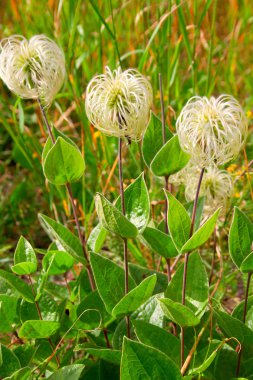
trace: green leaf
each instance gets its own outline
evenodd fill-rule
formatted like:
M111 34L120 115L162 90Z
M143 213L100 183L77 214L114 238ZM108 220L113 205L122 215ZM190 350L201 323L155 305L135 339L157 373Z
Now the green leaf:
M128 220L137 227L140 233L144 230L147 225L149 219L150 209L150 203L148 190L144 178L143 172L135 181L128 186L124 192L125 204L125 215ZM119 197L116 202L115 206L121 211L121 198Z
M57 129L53 126L52 129L53 135L56 141L58 137L60 137L73 146L78 150L78 146L66 135L59 130ZM42 153L42 164L44 165L45 160L48 153L53 146L54 145L50 137L48 137Z
M95 199L95 203L98 216L100 222L103 227L107 230L118 235L123 238L135 238L138 233L138 229L114 206L101 194L97 193Z
M237 319L226 313L222 311L216 310L215 311L215 315L217 318L217 320L219 327L226 337L229 338L233 337L237 339L243 346L249 350L249 354L251 353L252 356L253 350L253 331L250 329L243 323Z
M107 312L104 304L97 290L87 295L80 303L77 308L77 316L81 318L79 319L82 324L81 328L89 330L96 328L100 325L105 326L111 322L112 318Z
M47 152L43 167L45 177L52 183L56 185L63 185L77 181L84 173L85 166L83 157L79 150L71 144L61 137L58 137L55 143L49 151Z
M21 327L18 334L20 338L31 339L40 339L47 338L56 333L60 327L60 322L41 320L29 320L25 322L24 323Z
M110 363L118 365L120 365L121 357L121 351L119 350L106 349L102 347L97 348L91 347L87 347L87 344L79 344L75 349L75 351L82 350L84 350L89 353L93 356L104 360L109 362Z
M166 275L163 273L153 270L131 263L129 263L129 270L130 274L137 284L140 284L143 279L154 274L156 274L157 278L157 282L154 290L154 294L164 292L167 287L168 283L168 279Z
M240 270L244 273L248 273L253 272L253 252L251 252L243 261L240 267Z
M21 296L22 297L29 302L34 302L34 297L31 289L27 283L26 283L22 280L14 275L10 273L0 269L0 277L19 293Z
M200 374L204 372L212 363L216 357L218 352L218 350L216 350L212 352L199 367L191 369L189 372L189 374Z
M253 232L253 224L245 214L236 207L235 206L233 218L229 234L229 252L234 263L239 268L246 257L252 252Z
M151 171L157 176L169 176L181 170L189 161L190 155L186 153L181 149L177 135L174 135L158 152L153 159L150 166Z
M48 377L48 380L78 380L80 377L85 366L82 364L73 364L61 368L55 371L52 375Z
M212 364L211 368L212 378L216 380L224 380L224 373L226 377L226 378L232 380L235 375L238 357L238 353L227 344L224 344L222 348L223 349L220 349L214 363ZM243 364L244 360L243 362L242 360L242 366Z
M48 275L58 275L66 272L72 267L74 263L74 259L71 255L64 251L52 250L53 251L48 251L44 257L43 256L42 265L44 270L47 271L48 269Z
M167 317L171 320L177 324L182 327L193 326L197 326L200 322L200 318L196 317L192 310L186 306L176 302L168 298L164 298L159 300L161 304L162 309Z
M198 198L197 206L196 211L195 221L194 226L194 230L198 229L200 225L204 207L205 201L205 197L203 196ZM194 201L191 201L184 205L191 219L191 217L194 206Z
M13 272L19 275L28 275L33 273L36 272L37 268L37 261L36 254L31 245L22 235L19 240L15 251L14 258L14 263L15 265L11 268Z
M59 312L59 307L55 300L48 294L45 291L40 298L38 302L42 317L43 320L54 321L58 321L60 317ZM39 315L35 303L29 303L23 300L22 300L19 311L20 313L20 318L23 323L28 320L40 320L40 316Z
M0 327L0 332L3 333L7 333L13 331L14 328L15 330L15 326L12 326L19 322L18 305L18 298L4 294L0 294L0 322L1 320Z
M3 380L30 380L32 379L31 374L32 376L32 371L30 367L25 367L18 370L13 373L12 373L10 377L7 377Z
M151 297L142 305L131 315L131 321L136 320L142 320L148 323L153 324L162 328L164 325L164 321L165 317L160 305L159 300L160 295L156 295ZM126 328L126 324L124 318L118 324L115 330L113 337L113 348L118 349L122 349L124 335L125 337L127 333ZM133 329L132 324L131 327Z
M182 204L170 193L167 190L165 193L168 200L168 223L170 234L173 240L176 247L177 247L179 251L188 240L190 233L191 224L191 220L186 210Z
M144 303L151 297L155 287L157 279L155 274L143 280L137 287L132 290L122 298L112 310L112 315L116 318L120 316L127 315L134 311Z
M201 313L205 307L207 303L209 294L209 283L207 273L203 262L199 253L198 252L194 252L190 254L188 262L187 278L186 289L186 306L187 306L196 313ZM181 264L172 278L169 284L165 293L165 297L169 298L176 302L181 302L182 297L183 275L184 268L184 264Z
M64 226L60 223L42 214L38 215L41 225L49 236L53 241L58 241L67 252L76 260L86 265L86 259L84 258L83 249L81 244L78 238L70 231Z
M174 243L170 235L166 234L163 232L155 228L147 227L145 227L147 228L143 231L142 236L150 248L162 256L166 258L170 258L174 257L178 255L178 251L174 244Z
M151 117L147 128L143 137L142 150L143 157L147 166L151 166L150 165L153 159L158 152L162 147L163 146L162 127L162 123L160 119L155 116L153 112L151 112ZM167 140L169 139L174 135L168 130L170 129L166 128L166 136Z
M125 278L124 269L120 267L110 260L98 254L91 253L90 260L97 288L101 298L103 301L108 312L111 313L114 307L121 299L125 295L125 291L124 284ZM132 278L129 275L129 290L133 289L136 285Z
M135 329L136 334L140 342L147 345L157 349L161 351L169 357L179 366L181 365L180 360L180 346L181 348L180 340L172 334L168 332L164 329L149 323L145 322L141 320L132 320L132 323Z
M139 379L166 380L181 380L182 378L180 371L177 367L172 360L160 351L145 345L141 343L130 340L125 337L124 340L122 357L121 364L121 380L135 380Z
M17 357L10 349L5 346L1 344L0 347L0 378L2 379L8 376L10 376L16 371L20 369L20 363Z
M234 309L232 313L232 317L233 317L240 320L241 321L243 321L243 317L244 311L245 300L242 300ZM253 296L249 296L248 298L247 307L247 313L253 306Z
M212 233L215 227L221 208L219 208L219 209L215 211L213 215L198 229L189 240L185 243L181 249L182 254L183 253L188 252L194 250L202 245L208 240Z
M103 245L105 240L108 233L106 229L99 223L91 232L88 238L87 243L88 246L90 250L96 253L99 253Z

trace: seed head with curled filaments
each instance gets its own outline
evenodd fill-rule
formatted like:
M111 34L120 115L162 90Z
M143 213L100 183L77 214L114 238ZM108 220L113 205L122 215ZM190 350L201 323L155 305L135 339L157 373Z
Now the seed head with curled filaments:
M200 192L200 196L205 196L205 211L214 211L220 206L225 206L227 199L231 196L233 185L232 180L230 175L227 171L223 170L219 170L216 166L213 165L206 168L201 185ZM195 174L187 176L185 184L185 196L187 201L191 201L195 199L196 190L199 179L200 171L200 167L199 170L195 170Z
M200 196L205 196L205 211L213 211L220 206L224 206L227 199L231 196L233 185L231 177L229 173L225 170L220 170L214 165L206 167L204 175L201 183L200 192ZM176 185L181 185L182 183L185 187L185 196L186 200L190 202L194 200L196 195L196 191L198 184L201 171L201 167L196 165L191 161L181 170L181 171L170 177L170 182Z
M105 74L99 75L93 78L89 83L87 87L85 105L87 115L90 122L97 128L106 134L119 137L127 137L138 141L142 136L147 125L150 115L150 110L153 98L153 94L151 86L148 80L135 69L130 69L123 71L119 68L113 71L106 67Z
M65 60L63 52L54 41L43 35L35 35L30 40L18 35L14 35L10 37L3 39L0 44L0 76L9 89L22 98L35 99L39 98L43 101L45 105L49 105L62 86L65 76Z
M205 97L201 97L197 96L190 99L183 108L176 123L176 127L182 149L191 155L191 159L197 164L204 166L214 163L217 165L221 165L236 157L245 141L247 133L248 125L246 116L242 108L235 98L229 95L222 95L217 98L212 97L209 99Z

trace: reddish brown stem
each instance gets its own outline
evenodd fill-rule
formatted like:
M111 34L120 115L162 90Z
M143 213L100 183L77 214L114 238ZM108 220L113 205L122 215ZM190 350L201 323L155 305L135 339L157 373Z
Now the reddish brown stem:
M118 157L119 177L120 190L121 204L122 214L125 215L125 200L124 196L123 179L122 159L122 155L123 139L119 137L118 150ZM125 279L125 294L127 294L129 290L129 284L128 263L128 256L127 239L125 238L123 239L124 253L124 259ZM130 338L130 318L128 314L125 318L126 322L127 337Z
M159 79L160 99L161 106L162 124L162 131L163 145L167 144L166 143L166 137L165 116L165 112L164 103L163 90L162 75L163 74L159 73ZM167 235L169 231L168 226L168 201L166 195L165 197L165 201L164 218L165 228L165 232ZM166 260L167 268L168 283L171 279L171 273L170 260L168 257ZM164 178L165 182L165 188L167 191L169 187L168 185L168 181L169 177L165 176ZM160 267L160 260L159 262L159 269Z
M197 206L199 195L201 185L204 173L204 168L202 168L199 179L196 193L194 203L191 222L189 238L193 235L196 216ZM186 253L184 263L183 281L182 290L182 305L185 305L186 290L187 280L187 270L189 257L190 253ZM184 332L184 328L182 326L181 331L181 367L183 367L184 361L184 340L185 336Z
M87 271L91 288L93 291L96 288L91 268L87 251L85 235L85 233L82 234L80 225L77 214L77 211L72 191L71 186L68 182L66 186L67 191L71 204L74 216L76 226L78 233L79 239L82 245L84 256L87 263L86 266ZM46 115L45 110L42 103L40 99L38 97L38 102L43 118L45 124L47 128L47 130L53 144L55 144L55 139L53 135L52 129Z
M42 314L40 309L39 304L36 300L35 303L35 304L40 320L43 320ZM32 280L30 275L28 275L29 280L31 288L34 297L35 299L36 295L33 285ZM51 339L52 338L49 338L47 339L51 347L53 352L54 352L55 348ZM57 363L58 367L60 367L60 362L58 357L57 355L55 356Z

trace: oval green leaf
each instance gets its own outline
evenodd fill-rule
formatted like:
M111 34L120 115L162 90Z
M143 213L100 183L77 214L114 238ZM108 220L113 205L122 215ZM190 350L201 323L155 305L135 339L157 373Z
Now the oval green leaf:
M51 336L57 332L60 327L60 323L58 322L53 321L37 320L27 320L21 327L18 334L20 338L31 339L42 339L47 338Z
M147 166L149 167L153 159L158 152L162 147L163 146L162 123L160 119L152 112L151 111L151 115L149 123L144 135L143 139L142 148L142 152L144 160ZM166 128L166 140L170 139L173 135L169 130L170 129Z
M241 264L252 251L253 233L253 224L250 220L242 211L235 207L234 212L233 218L229 234L229 252L232 259L236 266L240 268Z
M86 265L86 259L84 258L83 249L81 244L78 238L70 231L64 226L60 223L40 213L38 216L41 224L45 231L53 241L58 241L67 252L76 260Z
M112 315L117 318L121 316L127 315L133 312L149 299L152 295L156 284L157 278L155 274L143 280L137 287L132 290L122 298L112 310Z
M100 222L103 227L107 230L118 235L123 238L134 238L138 235L138 230L135 225L134 225L114 206L101 194L97 193L95 199L95 203L98 216Z
M196 317L192 310L186 306L176 302L168 298L164 298L159 300L163 311L168 318L177 324L181 327L195 326L199 324L201 320L197 317Z
M21 275L28 275L33 273L36 272L37 268L37 259L36 254L31 245L23 236L21 236L18 242L14 255L14 266L11 268L14 273Z
M184 244L188 241L190 233L191 224L191 220L185 208L172 194L167 191L165 191L166 196L168 200L168 223L170 234L173 240L176 247L180 251Z
M33 303L34 301L34 297L31 289L28 284L19 278L14 275L10 273L0 269L0 277L19 293L21 296L22 297L29 302Z
M45 176L48 180L50 182L56 185L65 185L68 183L76 182L83 175L85 167L84 160L79 150L61 137L58 137L56 142L48 152L45 159L43 167Z
M186 153L181 149L177 135L175 135L160 149L153 159L150 166L151 171L157 176L169 176L179 171L186 166L190 159L190 155Z
M163 232L155 228L147 227L142 234L142 236L150 248L165 258L170 258L174 257L178 255L178 251L170 235L166 234Z
M57 251L52 250L54 251L48 251L44 257L43 256L42 265L44 270L47 271L48 269L48 275L58 275L64 273L69 270L73 266L74 262L74 260L72 256L65 251Z
M108 312L110 313L116 304L124 297L125 293L124 283L125 279L124 269L116 264L110 260L98 254L90 253L90 259L92 268L95 280L99 294L105 305ZM129 275L129 287L131 291L136 285L132 278Z
M135 342L125 337L124 339L122 356L120 373L121 373L120 379L123 380L151 379L168 380L182 380L182 377L180 371L173 361L167 356L160 351L148 346L138 342Z
M187 280L186 287L186 305L195 313L199 316L204 310L208 300L209 292L209 283L207 274L205 266L198 252L194 252L190 254L188 262ZM172 278L169 284L165 293L165 297L169 298L176 302L181 303L183 280L184 264L181 264Z
M194 250L202 245L208 240L212 233L215 227L221 208L219 208L219 209L215 211L213 215L198 229L193 235L184 245L181 249L181 253L189 252L193 250Z
M148 190L144 178L144 173L142 173L137 179L126 188L124 192L125 204L125 215L128 220L137 227L140 233L145 229L149 220L150 208L150 203ZM121 211L121 198L119 197L116 202L115 206Z

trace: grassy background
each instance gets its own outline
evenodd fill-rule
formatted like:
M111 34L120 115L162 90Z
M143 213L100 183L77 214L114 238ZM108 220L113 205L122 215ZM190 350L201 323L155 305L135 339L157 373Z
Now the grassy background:
M96 222L93 199L94 191L102 191L114 200L118 193L117 167L116 163L117 140L103 135L90 126L85 115L84 102L85 88L92 76L103 71L104 66L116 67L120 58L123 68L135 67L150 78L154 91L154 111L160 115L158 73L163 73L164 95L167 125L174 131L175 120L183 105L193 94L209 96L230 93L239 100L247 113L252 131L252 100L253 12L251 0L208 0L164 1L68 0L63 1L48 0L2 0L0 14L0 30L1 38L14 34L21 34L28 38L43 33L56 40L65 52L68 75L65 85L48 112L53 124L73 138L84 153L87 169L83 181L75 185L74 191L79 200L79 213L88 232ZM2 260L9 260L20 234L24 235L38 247L43 247L48 241L41 231L36 215L39 211L68 223L66 216L71 216L71 211L64 189L54 187L45 182L41 167L41 153L46 137L37 103L16 99L1 82L0 89L0 246ZM133 143L125 149L124 177L126 185L143 170L147 171L141 159L138 145ZM253 213L251 183L253 178L247 173L238 180L231 204L239 203L252 217ZM153 202L153 214L157 220L161 217L161 205L155 203L162 198L161 187L162 183L151 177L147 172L146 176ZM229 167L235 179L247 166L247 162L253 158L252 137L249 137L246 151Z

